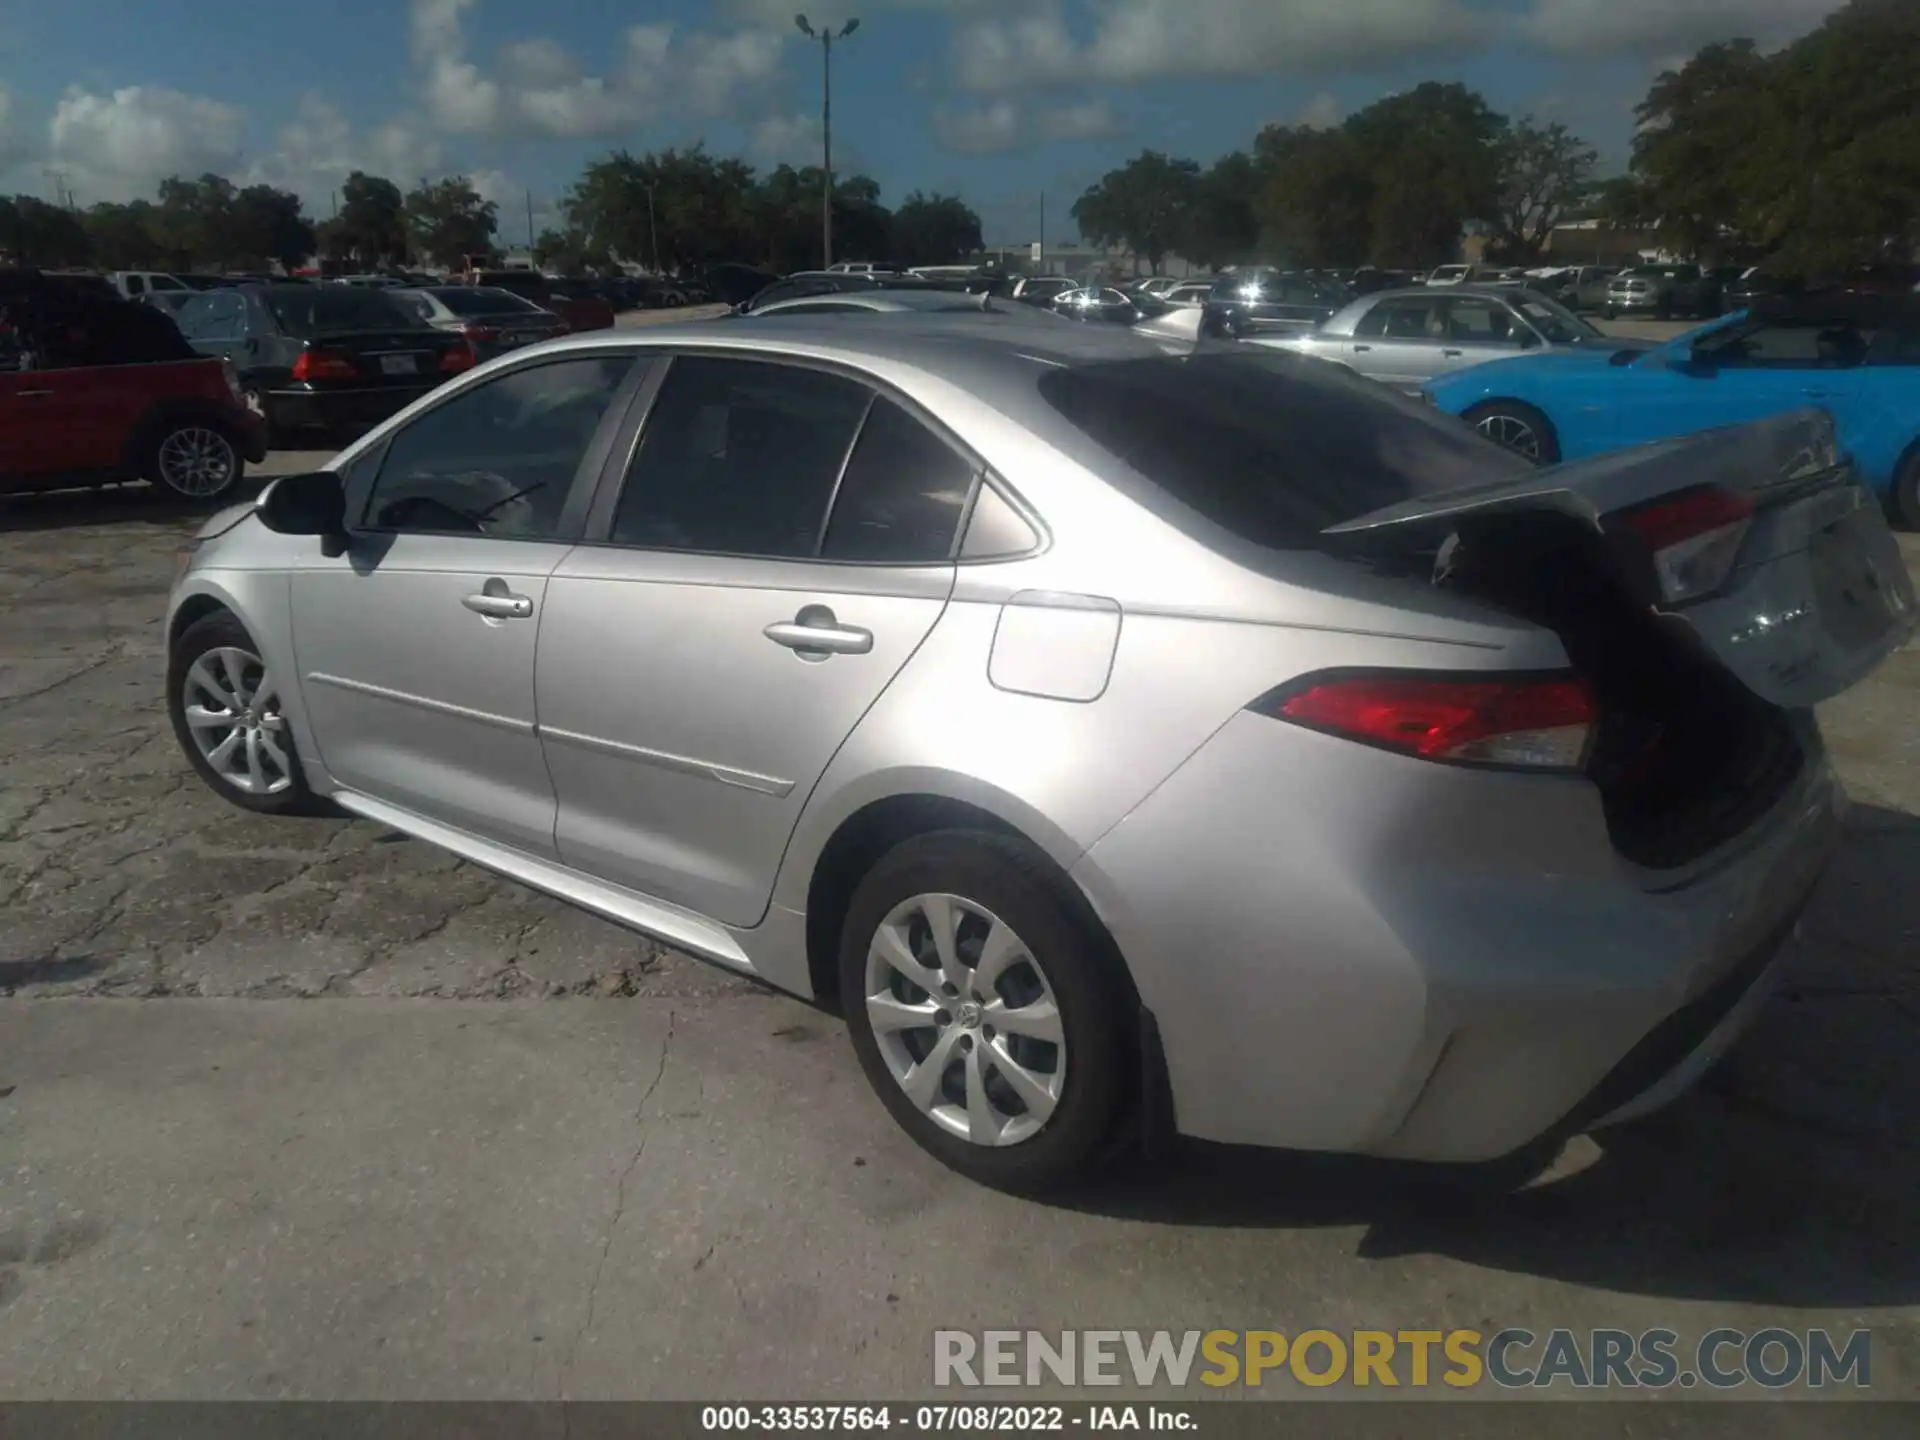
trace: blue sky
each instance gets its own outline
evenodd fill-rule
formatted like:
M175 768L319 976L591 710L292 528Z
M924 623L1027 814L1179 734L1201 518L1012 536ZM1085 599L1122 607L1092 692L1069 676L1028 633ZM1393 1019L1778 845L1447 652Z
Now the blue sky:
M798 35L791 16L804 7L817 23L859 15L860 30L834 50L835 167L874 174L890 202L917 188L962 194L983 216L990 244L1033 240L1045 194L1049 236L1068 232L1067 205L1100 173L1147 146L1209 161L1274 121L1324 123L1425 78L1462 79L1501 110L1565 120L1619 164L1631 133L1631 108L1656 72L1706 41L1743 34L1776 44L1814 27L1840 0L708 0L333 0L326 5L219 0L0 0L0 190L52 194L56 168L82 204L149 193L163 175L207 169L296 188L319 215L347 168L371 169L408 184L423 176L466 172L503 205L503 235L525 238L524 192L533 192L537 225L584 161L618 146L635 150L696 142L764 164L818 160L821 48Z

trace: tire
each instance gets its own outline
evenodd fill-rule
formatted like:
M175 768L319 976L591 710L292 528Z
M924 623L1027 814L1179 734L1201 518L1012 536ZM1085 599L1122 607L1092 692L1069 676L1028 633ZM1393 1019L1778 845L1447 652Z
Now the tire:
M218 610L192 623L170 649L167 671L167 710L176 738L193 769L217 795L244 810L268 815L313 815L330 813L330 807L309 790L293 741L292 733L278 709L277 696L259 697L251 691L235 698L266 700L258 725L227 727L192 724L188 714L188 688L193 684L199 709L212 710L213 691L200 683L202 675L226 684L232 695L232 670L237 664L242 670L242 687L257 683L265 668L259 664L259 649L239 619L227 610ZM245 737L247 729L266 732L270 741L257 752L267 786L256 793L243 788L224 767L244 773L243 758L252 742ZM210 745L238 728L243 737L234 753L217 766L197 736L208 736Z
M1539 465L1556 464L1561 457L1557 434L1547 416L1533 406L1514 400L1495 400L1472 407L1461 416L1487 438ZM1531 434L1534 448L1528 449L1505 436L1517 437L1522 430Z
M1915 447L1905 457L1896 470L1890 498L1890 508L1894 519L1903 529L1920 533L1920 447Z
M1617 319L1617 310L1611 305L1604 305L1601 310L1602 317L1609 321Z
M239 487L245 475L245 462L238 443L223 424L195 417L166 421L157 427L143 450L140 475L169 497L198 505L225 503Z
M1100 940L1060 894L1030 847L1004 836L946 830L909 839L882 857L861 881L850 902L839 953L840 993L858 1061L885 1107L914 1141L949 1167L985 1185L1018 1193L1051 1190L1092 1174L1105 1157L1128 1093L1128 994ZM1015 958L981 991L920 989L880 956L883 926L905 940L910 957L937 954L923 902L957 901L954 951L964 972L968 956L978 960L989 926L1010 930ZM905 1088L938 1047L947 1047L926 1109ZM1054 1093L1050 1114L1028 1105L1008 1078L1015 1070ZM874 1010L927 1013L927 1027L874 1026ZM1059 1042L1034 1039L1029 1029L1044 1018L1048 995L1055 1004ZM997 1139L979 1143L958 1131L975 1125ZM920 971L932 987L936 971Z

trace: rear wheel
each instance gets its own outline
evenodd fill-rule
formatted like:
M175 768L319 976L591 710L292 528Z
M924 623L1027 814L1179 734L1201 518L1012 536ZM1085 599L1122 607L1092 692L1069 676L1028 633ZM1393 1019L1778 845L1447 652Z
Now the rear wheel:
M1905 458L1896 471L1891 496L1891 506L1894 517L1901 526L1911 531L1920 531L1920 447L1916 447Z
M209 504L223 500L237 488L244 474L244 461L234 441L224 428L205 420L189 419L169 422L157 431L148 449L142 471L144 477L170 495L199 504Z
M1561 459L1557 437L1550 420L1536 408L1517 401L1498 400L1470 408L1463 417L1485 437L1534 462L1543 465L1556 463Z
M917 1143L950 1167L982 1183L1014 1191L1040 1191L1085 1175L1094 1167L1113 1131L1125 1097L1124 990L1094 938L1067 907L1029 848L1006 837L953 830L913 838L886 854L861 882L851 901L840 945L840 991L860 1065L888 1111Z

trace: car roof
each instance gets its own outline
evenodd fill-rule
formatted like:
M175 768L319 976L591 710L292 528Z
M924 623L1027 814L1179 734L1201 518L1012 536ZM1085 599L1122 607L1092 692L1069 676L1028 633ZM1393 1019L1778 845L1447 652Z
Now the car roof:
M1920 329L1920 296L1897 293L1851 293L1842 292L1760 297L1749 308L1749 313L1761 320L1842 322L1875 326L1892 326L1902 329Z
M852 305L876 312L919 312L950 313L981 309L979 298L963 292L931 287L926 289L877 287L873 289L796 297L768 304L754 314L812 309L825 306Z

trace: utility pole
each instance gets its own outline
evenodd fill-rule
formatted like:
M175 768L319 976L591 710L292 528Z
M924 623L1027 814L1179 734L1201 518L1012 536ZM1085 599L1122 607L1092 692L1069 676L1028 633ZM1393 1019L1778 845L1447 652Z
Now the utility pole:
M1046 207L1044 191L1039 195L1039 255L1037 261L1037 273L1044 275L1046 271Z
M823 269L832 265L832 226L833 172L831 154L831 50L835 39L845 39L857 30L861 22L857 17L848 19L837 34L827 26L816 31L804 13L795 16L796 27L808 38L820 41L823 48L823 195L822 199Z
M662 273L660 261L655 204L655 192L657 181L647 181L643 183L648 200L650 246L650 270L656 277Z
M532 202L530 188L525 193L525 202L528 242L528 249L530 258L536 242L535 239Z

